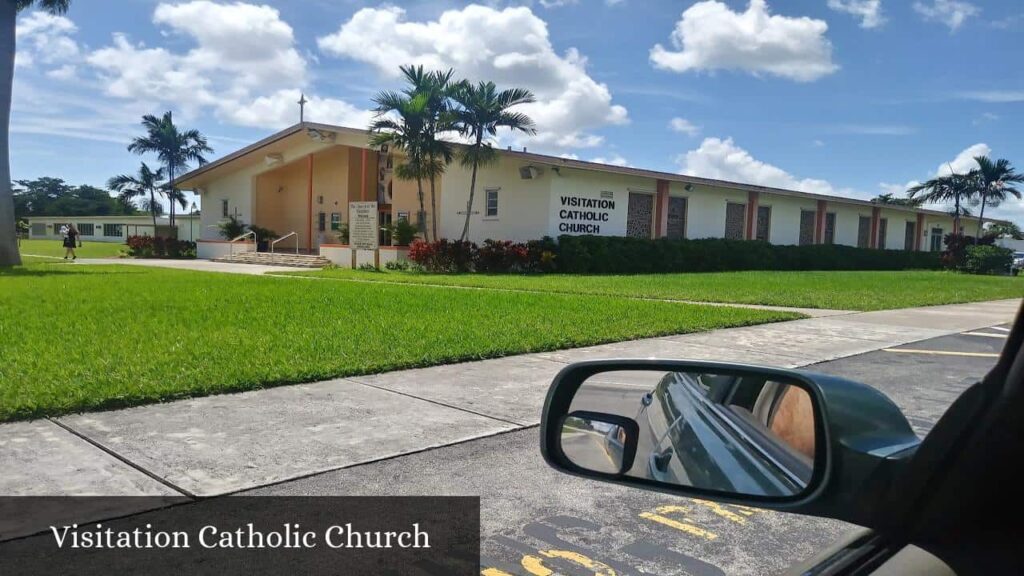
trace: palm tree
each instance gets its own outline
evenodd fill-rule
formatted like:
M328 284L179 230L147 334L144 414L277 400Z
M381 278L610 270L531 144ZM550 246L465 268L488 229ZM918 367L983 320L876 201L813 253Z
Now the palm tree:
M1008 160L1004 159L993 161L986 156L980 156L973 158L979 167L970 173L976 186L976 193L980 206L976 236L980 238L982 230L986 205L997 207L1010 196L1020 199L1023 194L1013 185L1024 181L1024 174L1017 173Z
M138 154L155 153L166 169L166 175L168 179L167 188L177 199L177 193L174 184L175 178L188 168L191 162L195 162L202 166L208 162L204 155L213 152L205 137L195 129L181 131L173 122L172 112L168 111L161 118L151 115L143 116L142 124L147 132L145 136L134 138L128 147L128 151ZM170 204L170 225L175 226L175 204L173 200Z
M493 82L480 82L477 86L463 80L453 92L453 99L457 105L454 114L456 125L463 136L469 137L473 141L460 152L460 163L465 167L471 167L472 171L470 192L467 204L465 221L460 241L467 239L475 193L476 180L479 167L494 163L497 159L497 153L489 142L484 142L485 136L492 137L496 136L499 129L503 128L528 134L536 134L533 120L524 113L511 110L515 106L535 102L533 94L526 89L514 88L498 92Z
M17 15L20 11L35 6L54 15L60 15L66 13L70 5L70 0L0 0L0 52L4 52L0 57L0 105L0 266L15 266L21 263L16 234L12 183L10 173L9 150L9 131L15 56L16 50L16 25Z
M975 188L971 176L956 173L951 170L951 174L934 178L908 189L908 197L912 199L919 199L924 203L943 203L952 201L954 205L953 215L954 221L954 234L961 234L961 228L960 221L961 217L966 211L964 204L974 196Z
M911 198L901 198L892 193L883 193L875 197L870 201L873 203L880 204L906 206L913 207L918 207L923 204L923 200L919 198L915 199Z
M1015 240L1024 240L1024 232L1016 223L1010 222L996 222L987 228L987 232L998 237L1008 237Z
M382 91L374 97L376 116L369 128L371 132L370 145L377 147L388 145L391 149L404 151L405 159L395 167L395 176L403 180L416 180L421 215L425 214L423 185L425 157L423 142L425 126L428 114L429 95L423 94L410 95L391 91ZM426 239L426 225L425 218L418 218L419 231Z
M119 193L119 200L123 203L130 203L134 198L143 197L145 202L143 207L149 211L152 217L155 234L157 224L156 219L158 215L157 207L162 207L156 199L157 193L166 194L161 184L165 177L164 168L159 168L154 171L143 161L136 176L124 174L115 176L108 180L107 187Z
M452 83L454 70L426 72L422 66L401 66L400 68L409 86L404 92L410 98L423 94L427 95L426 112L422 136L422 177L428 179L430 187L431 221L431 233L434 239L438 237L437 230L436 181L443 174L454 157L451 143L437 138L439 134L455 130L450 102L455 87Z

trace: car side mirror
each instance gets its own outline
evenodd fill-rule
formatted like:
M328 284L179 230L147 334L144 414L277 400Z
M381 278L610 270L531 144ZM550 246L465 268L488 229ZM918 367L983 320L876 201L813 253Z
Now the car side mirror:
M865 525L865 483L887 482L920 443L906 419L889 399L871 387L830 376L792 370L706 362L646 360L616 360L577 363L564 368L556 377L548 393L541 428L541 448L546 459L554 468L576 475L667 492L837 518Z

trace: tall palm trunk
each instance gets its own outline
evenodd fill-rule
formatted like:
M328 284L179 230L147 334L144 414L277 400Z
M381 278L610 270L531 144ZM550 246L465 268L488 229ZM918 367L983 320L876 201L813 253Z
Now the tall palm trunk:
M153 223L153 234L155 238L157 231L157 222L155 198L155 193L154 189L150 186L150 210Z
M16 44L15 32L16 26L16 3L8 0L0 2L0 54L4 54L0 61L0 134L0 266L13 266L22 264L16 238L13 193L11 182L9 156L9 130Z
M987 202L987 195L982 195L981 207L980 209L977 228L976 237L976 241L981 238L981 236L984 218L984 214Z
M431 232L432 236L435 241L438 239L437 230L437 224L436 193L435 176L432 174L430 178L430 197L432 228Z
M176 201L174 191L174 162L168 162L169 194L168 192L169 206L169 223L172 228L175 224L175 203Z
M423 182L421 177L417 176L418 197L420 212L421 215L423 215L422 219L418 218L419 229L425 240L429 240L427 237L427 232L425 212L425 197L423 187Z
M467 204L464 227L460 237L460 241L464 241L467 239L474 199L478 168L479 161L474 159L472 171L470 192ZM478 150L482 144L482 134L478 134L475 145Z

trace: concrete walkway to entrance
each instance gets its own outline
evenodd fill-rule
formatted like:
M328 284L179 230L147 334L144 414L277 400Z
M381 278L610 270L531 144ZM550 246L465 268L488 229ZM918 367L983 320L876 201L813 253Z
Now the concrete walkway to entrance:
M689 358L796 367L1013 321L1019 300L990 302L853 314L634 341L289 386L230 395L221 395L119 410L0 425L0 495L69 495L73 494L206 496L229 493L510 431L537 424L548 385L565 363L586 359L621 357Z
M96 258L92 259L80 258L74 264L101 265L126 265L165 268L196 271L230 273L257 275L295 271L295 267L274 266L216 262L203 259L185 259L181 260L167 259L148 259L116 258L102 259Z

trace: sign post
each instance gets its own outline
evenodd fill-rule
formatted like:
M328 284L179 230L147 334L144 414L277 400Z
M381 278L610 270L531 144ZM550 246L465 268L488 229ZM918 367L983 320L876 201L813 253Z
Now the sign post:
M355 252L356 268L362 264L371 262L376 268L378 260L377 252L379 245L379 227L378 202L349 202L349 240L351 247ZM368 255L364 251L371 251L370 262L366 261Z

